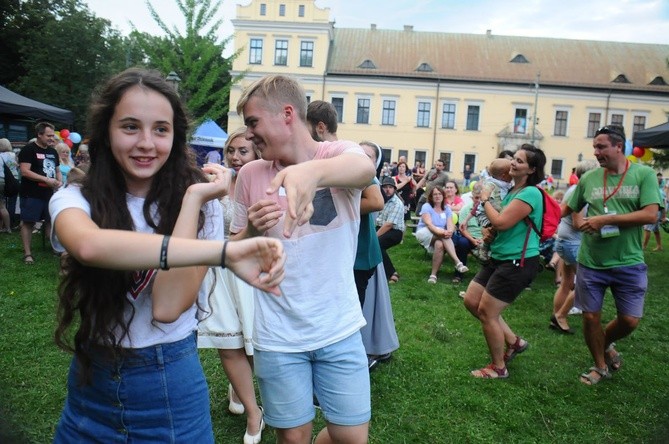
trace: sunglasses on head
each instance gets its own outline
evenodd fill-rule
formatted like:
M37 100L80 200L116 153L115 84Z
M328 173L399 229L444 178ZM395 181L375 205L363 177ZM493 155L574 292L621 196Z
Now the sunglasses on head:
M595 132L595 136L597 136L601 134L612 134L617 136L624 140L625 140L625 135L618 129L607 125L600 128Z

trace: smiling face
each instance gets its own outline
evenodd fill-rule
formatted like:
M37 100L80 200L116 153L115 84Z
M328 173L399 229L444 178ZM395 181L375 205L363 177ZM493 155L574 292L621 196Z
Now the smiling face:
M39 147L45 148L48 146L53 147L56 143L55 137L55 133L53 129L49 127L45 127L43 134L37 134L36 138L36 142Z
M135 86L130 88L124 93L116 107L109 124L109 138L112 154L121 169L127 185L128 191L135 196L142 197L146 196L151 186L154 177L167 161L172 148L174 135L173 130L173 110L168 99L154 90Z
M247 140L251 140L261 152L263 159L270 160L281 160L282 153L280 148L282 143L286 140L289 134L286 121L286 115L283 110L273 110L266 101L256 96L252 96L245 105L243 109L244 121L247 128L245 136Z
M445 184L444 189L446 196L450 198L454 197L457 193L457 184L451 181L449 181Z
M518 150L514 155L511 165L510 174L514 181L516 185L520 184L524 184L530 174L534 174L535 168L529 166L527 159L527 153L523 150Z
M251 140L247 140L242 136L237 136L228 145L225 152L225 161L226 165L232 168L238 173L242 166L251 161L257 159Z

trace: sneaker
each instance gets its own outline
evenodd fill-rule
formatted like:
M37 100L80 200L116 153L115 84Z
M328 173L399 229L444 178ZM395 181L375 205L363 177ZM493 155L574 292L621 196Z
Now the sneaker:
M570 315L580 315L582 314L582 310L576 307L572 307L568 313Z
M464 299L465 295L466 295L466 291L460 291L458 295L459 295L459 297Z
M368 356L368 370L369 372L373 371L378 365L379 363L380 362L376 360L374 356Z
M465 273L469 271L468 267L466 266L461 262L459 262L455 267L458 272L461 273Z

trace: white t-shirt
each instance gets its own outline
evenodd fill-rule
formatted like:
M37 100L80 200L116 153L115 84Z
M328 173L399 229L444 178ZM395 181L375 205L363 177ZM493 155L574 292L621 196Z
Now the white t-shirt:
M323 188L317 191L314 201L314 214L309 222L295 230L290 239L283 237L284 217L264 235L282 240L287 257L285 278L280 286L282 295L278 297L259 290L255 290L254 347L260 350L280 352L294 352L315 350L334 343L349 336L366 324L360 306L353 276L353 267L356 254L360 214L360 189ZM269 196L264 192L281 167L271 161L257 160L244 165L238 175L235 190L235 211L230 232L237 233L247 226L247 208L260 199L272 199L287 213L287 203L284 190ZM321 142L314 159L332 158L345 152L364 154L361 148L353 142L338 141L334 142Z
M153 283L158 269L135 271L133 275L134 280L132 288L125 295L134 308L134 317L129 326L129 334L122 340L121 345L125 348L141 348L163 343L170 343L183 339L197 329L196 308L195 304L183 313L174 323L161 323L153 320L151 294ZM90 206L87 200L83 197L79 186L68 186L55 193L51 199L49 205L51 219L55 222L60 212L69 208L78 208L90 215ZM223 240L223 224L221 207L217 200L212 200L203 207L205 218L205 224L197 238ZM155 231L146 222L143 216L144 199L127 194L127 203L135 228L135 232L152 233ZM52 230L52 242L55 248L64 249L58 240L54 230ZM132 308L128 305L125 312L126 320L130 318ZM200 288L199 298L208 292L209 288ZM152 210L157 222L156 205Z

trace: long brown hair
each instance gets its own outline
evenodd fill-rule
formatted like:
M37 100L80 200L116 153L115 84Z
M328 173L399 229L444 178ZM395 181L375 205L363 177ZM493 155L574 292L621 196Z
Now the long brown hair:
M92 220L102 229L135 230L126 199L127 185L111 150L109 132L110 121L117 105L127 90L135 86L152 90L162 95L170 102L173 112L174 139L171 151L166 162L154 177L143 207L143 216L156 233L167 234L172 232L181 208L182 199L188 186L206 179L196 165L194 154L187 144L189 120L180 98L159 72L133 68L125 71L110 79L93 97L89 112L89 136L90 169L83 179L81 193L90 204ZM109 347L113 357L122 354L121 341L129 334L129 326L134 316L134 308L128 300L126 294L131 285L132 272L111 270L82 265L70 254L65 265L65 272L59 288L58 326L55 332L56 343L62 348L73 352L83 368L84 382L90 379L91 360L87 350L89 345L96 344ZM76 317L80 322L74 336L74 345L69 341L66 333L75 323ZM129 306L131 313L127 321L124 313ZM152 207L157 208L157 218L152 217ZM201 212L199 226L203 225L204 218Z

